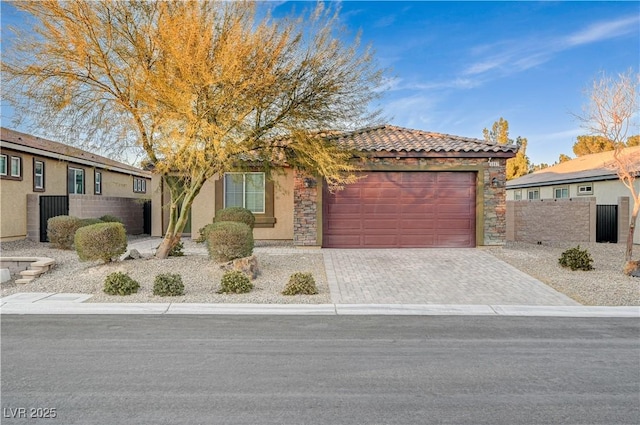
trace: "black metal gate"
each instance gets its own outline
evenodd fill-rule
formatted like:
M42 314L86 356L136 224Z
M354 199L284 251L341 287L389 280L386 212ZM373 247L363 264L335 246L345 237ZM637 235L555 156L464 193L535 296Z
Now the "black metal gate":
M146 201L143 205L143 233L146 234L150 235L151 233L151 219L152 215L151 202L153 201Z
M49 218L62 215L68 215L69 211L69 203L68 196L40 196L39 201L40 242L48 242L47 231L47 223Z
M618 220L617 205L597 205L596 234L596 242L603 243L618 243Z

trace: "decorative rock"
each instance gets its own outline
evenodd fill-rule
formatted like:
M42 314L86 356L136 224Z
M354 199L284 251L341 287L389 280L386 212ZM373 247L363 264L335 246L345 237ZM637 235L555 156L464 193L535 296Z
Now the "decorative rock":
M134 249L131 249L128 254L124 257L124 260L140 259L142 257L138 250Z
M236 259L226 263L220 265L220 269L227 271L234 270L243 272L245 274L252 280L256 279L259 273L259 269L257 259L254 254L253 256Z

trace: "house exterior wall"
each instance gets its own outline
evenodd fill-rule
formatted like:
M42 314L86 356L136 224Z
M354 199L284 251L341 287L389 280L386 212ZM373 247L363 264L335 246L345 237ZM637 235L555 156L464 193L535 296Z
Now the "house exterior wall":
M568 187L571 199L577 200L594 198L596 205L618 205L618 239L619 243L625 243L628 232L628 227L631 217L631 211L633 208L633 202L630 198L631 194L628 188L619 180L607 180L601 181L575 183L564 185L554 185L531 188L513 189L507 189L507 209L511 208L512 203L509 202L514 200L516 190L522 190L523 199L526 195L526 189L539 189L541 200L553 201L554 189L561 187ZM578 190L578 187L586 184L592 185L593 190L592 194L586 195L581 195ZM634 244L640 244L640 231L634 232ZM640 179L634 183L635 191L640 193ZM507 241L515 241L513 234L507 231ZM555 223L562 218L557 216L554 221L545 224ZM558 229L559 233L564 230ZM518 225L524 225L522 222ZM560 237L560 233L556 237Z
M94 195L94 172L96 168L81 164L54 159L43 155L39 155L2 148L2 154L19 156L21 160L21 172L22 176L20 180L4 178L0 179L0 240L5 241L24 239L33 232L27 232L28 223L27 210L38 205L33 199L28 203L26 195L67 195L67 171L69 166L84 170L85 180L85 195L78 196ZM129 198L148 198L150 179L144 178L147 182L147 193L134 193L133 188L133 176L131 175L97 168L102 172L102 195L97 196ZM34 160L44 162L44 190L35 190L33 181Z
M476 245L504 245L506 228L505 171L506 159L500 158L492 160L490 165L487 158L422 158L369 158L362 166L363 171L476 171ZM295 187L295 218L294 245L322 245L322 217L321 196L322 190L320 181L316 188L307 188L303 186L304 175L296 176ZM495 184L491 183L495 178Z
M293 184L294 174L293 170L287 168L280 173L273 173L274 191L274 216L276 220L272 227L255 227L254 232L254 238L258 240L293 240L293 221L294 211ZM193 203L191 210L191 236L193 240L199 237L199 230L214 220L216 210L215 205L217 195L216 188L216 181L220 178L216 175L206 181ZM152 236L163 236L168 224L168 212L169 192L163 187L160 175L153 175L152 182L153 191L151 195L153 200L152 225Z

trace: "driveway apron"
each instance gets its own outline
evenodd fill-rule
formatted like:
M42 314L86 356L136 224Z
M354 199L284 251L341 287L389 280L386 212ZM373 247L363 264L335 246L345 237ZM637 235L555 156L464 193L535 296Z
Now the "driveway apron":
M322 249L333 304L435 304L498 305L581 305L574 300L480 249L433 248L429 249Z

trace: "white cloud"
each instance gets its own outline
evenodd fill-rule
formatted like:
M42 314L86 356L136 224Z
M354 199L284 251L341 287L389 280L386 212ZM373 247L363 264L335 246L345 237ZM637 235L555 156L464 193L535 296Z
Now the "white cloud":
M637 30L640 23L640 16L631 16L633 17L619 19L611 21L600 22L593 24L582 30L574 33L566 37L564 41L565 45L569 47L577 46L585 44L592 43L625 35Z

